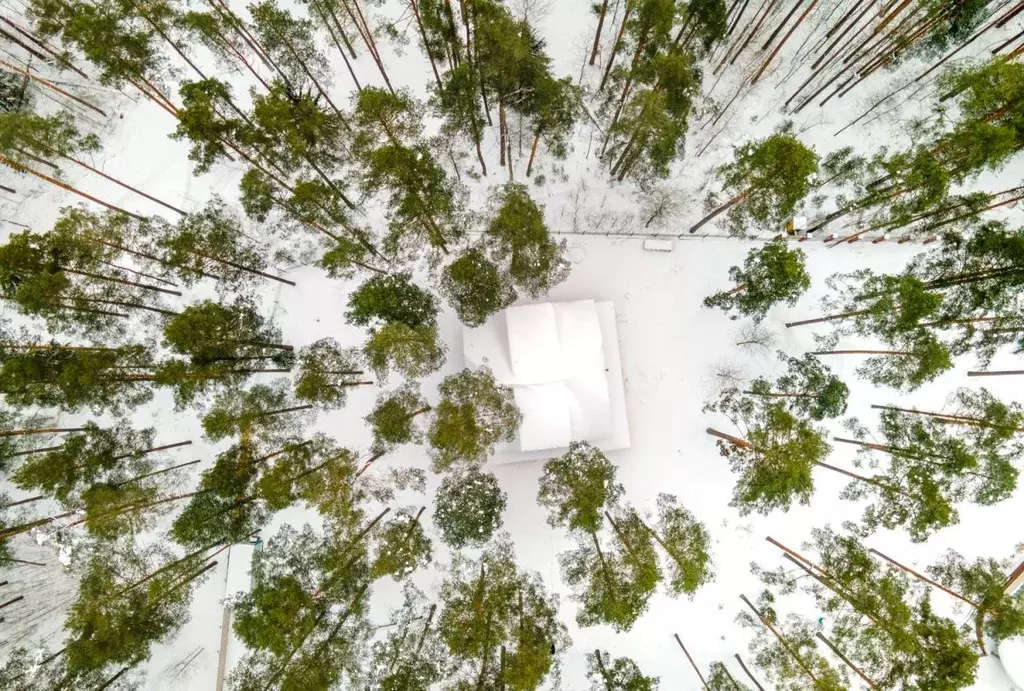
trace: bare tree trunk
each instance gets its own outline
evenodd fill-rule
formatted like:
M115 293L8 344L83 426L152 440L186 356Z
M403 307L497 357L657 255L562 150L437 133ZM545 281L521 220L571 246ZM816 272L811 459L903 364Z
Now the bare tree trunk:
M17 163L5 156L0 155L0 162L18 172L26 172L36 177L56 186L101 205L109 209L129 216L138 220L146 220L142 216L127 211L121 208L103 201L79 190L61 181L26 166Z
M892 565L896 567L926 583L946 593L976 609L980 609L980 605L953 591L939 583L925 576L917 571L898 562L877 550L873 548L869 548L869 552L881 558Z
M104 117L108 117L105 111L90 103L62 89L51 82L19 68L4 60L0 60L0 65L14 72L30 79L86 107Z
M788 329L797 326L819 323L844 319L852 317L865 315L870 313L870 310L859 310L812 319L805 320L786 323L785 325Z
M741 668L747 676L759 691L765 691L764 687L760 684L758 680L754 677L738 653L734 655Z
M589 66L594 66L596 61L598 51L604 22L608 6L608 0L603 0L599 14L599 18L594 40L589 62Z
M740 598L755 614L764 626L772 633L809 679L816 685L819 681L818 678L798 653L773 625L765 618L749 600L746 596L741 594Z
M76 428L45 428L17 430L0 431L0 437L24 436L29 435L51 434L86 431L89 428L83 427L78 427Z
M112 487L117 487L151 477L170 472L177 469L194 465L200 463L201 459L175 465L161 470L155 471L113 484Z
M910 356L914 354L909 351L870 350L833 350L831 351L813 351L808 354L815 355L857 354L880 355Z
M820 632L815 635L835 654L849 667L872 689L878 689L877 685L858 667L831 642Z
M428 38L422 20L418 0L409 0L411 6L413 10L417 24L424 46L424 51L427 55L439 92L442 86L438 70L433 57L429 49Z
M616 57L622 43L622 38L629 18L636 4L636 0L625 0L626 3L622 22L617 33L611 54L610 55L604 72L597 91L600 93L603 89L608 79Z
M1006 371L970 371L966 374L970 377L1001 376L1024 375L1024 370L1008 370Z
M702 685L706 691L711 691L706 680L683 643L677 633L673 634L675 639L687 658L690 664L696 673L701 682Z
M792 35L816 5L819 0L812 0L811 2L782 40L778 44L761 66L751 80L750 84L754 85L777 55ZM767 48L774 36L765 44L764 48ZM788 17L783 23L788 20Z
M749 193L749 189L737 195L710 213L688 230L691 235L704 225L733 206L743 201ZM684 237L681 233L678 237Z
M751 444L743 439L724 433L709 427L705 431L710 435L722 439L742 448L751 448Z

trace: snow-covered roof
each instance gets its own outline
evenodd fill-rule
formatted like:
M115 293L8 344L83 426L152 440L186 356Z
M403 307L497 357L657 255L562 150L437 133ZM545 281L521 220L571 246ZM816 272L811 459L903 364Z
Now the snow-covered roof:
M629 446L613 303L580 300L571 302L530 304L512 307L494 316L482 326L464 330L463 347L466 365L471 368L488 365L498 381L514 388L516 402L523 416L516 447L519 452L547 451L566 448L573 440L588 440L607 450ZM525 456L498 453L498 462L528 460Z

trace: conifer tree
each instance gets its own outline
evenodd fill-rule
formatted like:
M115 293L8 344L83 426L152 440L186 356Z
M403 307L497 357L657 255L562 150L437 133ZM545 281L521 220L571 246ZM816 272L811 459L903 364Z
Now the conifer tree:
M291 347L281 343L280 331L265 321L251 301L241 298L231 303L205 301L191 304L179 314L168 321L163 331L164 343L171 351L188 357L191 364L201 367L218 363L225 363L235 366L241 363L266 359L284 364L288 362Z
M345 316L349 323L360 326L400 323L413 329L435 324L438 308L436 298L430 293L412 282L410 273L375 275L364 282L350 294L348 303L349 309Z
M668 591L673 596L685 594L692 597L700 587L713 580L712 562L710 551L711 538L705 526L689 511L678 503L678 499L673 495L661 493L657 497L658 517L653 529L645 523L643 525L668 557L668 568L669 572Z
M690 229L691 234L721 213L728 211L730 227L740 233L747 227L780 228L790 218L810 189L812 176L818 171L818 158L814 151L805 146L791 134L784 132L774 134L762 140L747 143L736 149L733 161L720 169L725 190L733 196L724 204L712 212Z
M507 501L507 494L502 491L494 474L482 471L474 466L446 474L436 494L433 521L445 543L456 549L468 546L479 546L489 541L494 532L502 528L503 516Z
M410 510L401 510L391 514L391 518L379 527L374 537L375 555L370 565L370 575L375 578L389 576L397 582L403 582L415 569L425 567L430 564L432 557L432 549L431 540L427 537L419 520L422 511L414 515Z
M605 509L616 504L624 491L622 485L616 482L616 468L599 449L584 441L574 441L567 452L560 457L551 459L545 463L536 503L549 509L548 522L552 527L560 527L595 534L601 529Z
M82 491L94 483L118 485L126 483L153 470L154 460L149 453L185 445L191 442L154 446L155 429L151 428L136 430L123 421L112 427L102 428L94 423L87 423L82 431L65 436L62 445L45 453L33 455L20 466L11 478L20 488L27 490L39 490L63 503L80 496Z
M949 550L943 556L941 560L927 569L928 573L944 586L959 595L960 599L973 603L976 611L976 628L981 629L998 642L1024 633L1024 603L1007 590L1007 577L1012 565L1010 560L997 560L989 558L980 558L970 562L955 551Z
M770 398L785 399L791 409L817 421L840 416L845 412L849 388L816 357L809 354L799 358L789 356L779 350L778 359L787 364L787 372L777 379L773 387L765 378L755 379L750 386L750 390L744 393Z
M461 685L486 683L491 688L500 688L502 684L524 689L538 689L551 676L557 676L560 657L570 643L565 627L558 619L557 598L548 595L538 573L520 571L516 565L512 545L504 538L497 541L476 560L469 560L458 552L441 588L438 621L439 633L457 667L451 679Z
M161 548L150 548L146 551L118 549L106 550L91 555L79 583L77 599L71 605L65 627L70 637L64 652L67 670L74 676L113 663L134 664L149 657L152 645L168 638L188 620L191 593L213 566L197 559L175 560ZM166 565L167 569L154 568L153 560Z
M183 81L179 87L182 104L177 113L178 124L170 138L180 140L185 139L190 142L189 160L193 161L195 174L207 173L218 160L228 160L228 151L244 124L243 120L226 116L234 102L230 86L225 82L210 78L194 81Z
M412 382L403 385L395 390L383 393L378 399L372 411L365 419L373 431L373 449L383 452L390 450L399 445L410 443L421 443L424 433L417 424L417 417L429 412L432 408L422 396L416 383Z
M839 691L850 688L848 677L844 669L837 669L830 664L827 658L817 651L814 633L817 628L812 621L792 612L782 621L772 607L773 599L767 591L759 599L756 608L745 596L741 596L754 614L744 611L736 618L740 625L755 629L755 637L749 646L755 662L780 691L797 691L810 688L820 691Z
M389 619L396 624L387 628L383 639L374 641L366 675L365 686L390 691L426 691L449 676L452 664L447 650L438 633L436 614L437 605L428 603L424 593L407 580L403 586L403 602L401 607L393 610Z
M117 414L127 408L133 408L151 399L152 393L146 382L153 377L145 373L151 366L150 351L143 346L132 345L102 350L47 350L7 351L0 354L0 387L8 404L21 407L30 406L45 406L70 411L87 408L98 414L104 410Z
M267 247L246 235L239 220L229 211L221 198L214 196L201 211L185 215L175 226L163 230L156 242L163 253L162 261L174 269L180 279L189 285L205 276L213 275L217 277L219 287L237 291L246 287L253 277L260 277L282 283L294 285L294 283L265 272Z
M573 590L573 597L580 605L576 619L578 626L607 624L620 632L628 630L645 611L661 577L651 535L635 512L630 509L620 513L614 524L615 542L613 546L602 545L602 540L596 532L586 535L578 532L576 549L560 554L559 559L564 580Z
M916 334L892 345L900 350L872 350L851 352L873 354L857 370L858 375L868 380L877 386L888 386L898 390L912 391L935 379L953 366L951 352L933 334L925 332ZM818 352L813 354L832 354L829 352Z
M596 649L593 653L587 653L587 677L591 682L590 691L658 691L660 678L656 677L644 676L635 661L625 657L613 658L606 652Z
M492 315L511 305L517 298L516 290L512 287L509 277L500 270L496 264L490 261L480 248L469 248L443 270L440 285L440 292L454 309L461 322L470 327L480 326Z
M374 384L365 379L362 362L359 351L353 348L343 349L334 338L327 337L319 340L301 349L298 354L299 371L296 378L295 393L297 399L314 403L329 409L345 407L349 392L355 387Z
M814 488L812 474L813 468L826 458L830 450L823 431L792 414L784 403L761 397L743 396L737 389L726 389L717 401L704 407L706 411L724 413L743 433L743 439L708 428L708 433L718 438L719 453L728 459L733 470L740 473L731 504L745 514L754 511L765 514L777 509L788 510L793 503L808 504Z
M257 384L248 389L227 389L216 398L202 419L202 425L207 437L212 441L243 434L251 434L254 438L272 443L284 437L293 436L302 423L302 416L295 416L291 414L311 409L312 404L292 405L287 390L282 386Z
M439 386L440 400L434 408L427 436L432 453L433 466L438 471L446 469L457 463L481 465L487 458L498 442L513 442L523 417L515 404L512 388L497 383L489 368L466 370L445 378Z
M385 382L390 372L395 371L407 378L418 379L438 370L444 365L447 347L441 339L436 325L431 324L414 328L399 322L392 322L370 330L370 335L362 351L368 364L379 382Z
M290 96L294 97L307 88L315 88L321 98L327 101L333 111L338 112L324 89L329 83L329 66L325 56L317 49L313 22L308 19L294 17L271 0L265 0L247 6L253 21L253 32L266 56L271 62L286 86Z
M453 245L465 235L462 192L439 165L430 150L422 141L422 112L410 95L369 87L361 90L355 98L352 153L361 166L361 188L366 194L387 193L389 231L381 245L388 256L415 256L428 247L433 256L447 254Z
M732 320L742 315L751 317L759 323L774 305L783 302L791 306L795 305L800 296L810 287L810 279L804 266L806 255L799 248L789 249L784 241L773 241L750 251L744 261L744 267L732 266L729 271L730 278L736 285L732 290L718 292L704 299L704 305L708 307L718 307L728 311L735 308L739 315L731 315Z
M484 245L488 251L492 262L501 268L514 286L535 298L545 295L555 286L565 280L569 273L569 262L564 258L565 242L558 243L551 239L551 234L544 221L543 209L533 201L524 185L510 183L495 192L491 200L492 215L484 231Z
M954 407L951 412L923 411L887 405L872 405L872 408L921 416L951 427L950 432L968 440L969 444L985 448L997 447L1002 444L1011 444L1015 448L1008 453L1015 455L1017 446L1024 442L1016 441L1016 435L1024 429L1024 409L1015 402L1007 403L998 399L986 389L959 388L951 396Z

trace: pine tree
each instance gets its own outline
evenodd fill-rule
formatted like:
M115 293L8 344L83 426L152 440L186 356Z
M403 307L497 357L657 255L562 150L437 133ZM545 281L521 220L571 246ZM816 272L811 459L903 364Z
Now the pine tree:
M195 559L179 561L166 571L159 572L152 565L154 557L170 566L171 556L158 547L143 552L132 550L104 551L91 555L79 584L77 599L71 605L65 627L70 636L64 652L67 669L71 674L84 673L111 663L131 664L149 658L151 646L168 638L188 620L191 593L212 566Z
M392 518L380 527L374 536L375 548L375 557L370 565L370 573L373 578L388 576L400 583L418 568L423 568L430 564L432 557L432 548L430 539L426 535L418 518L422 513L414 515L407 509L392 514Z
M798 691L809 688L819 691L839 691L850 688L845 670L832 667L827 658L817 652L814 634L816 627L813 622L791 612L782 622L771 606L774 599L768 591L759 598L757 607L741 596L754 615L744 611L736 619L742 626L753 628L756 633L749 647L756 665L761 668L780 691Z
M787 221L810 190L811 178L818 170L818 157L813 151L802 144L791 134L785 132L772 135L762 140L747 143L736 149L733 161L720 169L725 190L734 196L690 229L691 234L722 212L729 211L730 226L741 231L748 227L779 228Z
M359 351L353 348L343 349L335 339L328 337L316 341L300 350L298 356L299 370L296 377L295 394L297 399L314 403L329 409L345 407L349 392L355 387L374 384L372 381L360 380L364 375Z
M416 256L426 247L435 255L448 253L453 245L463 237L465 221L461 191L440 166L427 146L422 141L422 110L409 95L369 87L361 90L356 97L353 121L354 134L352 153L361 166L361 189L368 194L387 192L389 231L383 242L384 252L390 256Z
M760 322L774 305L783 302L791 306L795 305L800 296L810 287L810 278L804 266L806 255L799 248L789 249L784 241L767 242L763 247L752 249L746 257L742 268L736 266L730 267L729 274L736 287L728 291L721 291L705 298L704 305L708 307L719 307L727 311L735 308L740 315L752 317L756 322ZM736 320L738 315L731 315Z
M778 359L787 365L787 372L777 379L774 387L764 378L755 379L746 394L762 396L767 398L786 399L790 409L817 421L838 417L846 411L849 388L816 357L809 354L799 358L791 357L779 350Z
M689 116L693 108L693 100L700 91L701 79L692 53L674 47L638 64L632 72L631 82L623 86L622 95L629 97L620 104L619 115L608 128L608 144L603 157L611 175L621 182L629 177L643 183L654 177L668 177L673 162L683 155Z
M523 417L515 404L512 388L497 383L491 370L484 368L476 370L467 369L445 378L439 386L440 400L435 407L427 435L427 440L431 448L433 465L438 472L458 463L481 465L493 451L498 442L513 442Z
M438 370L444 365L447 347L441 339L436 325L426 325L414 328L399 322L392 322L371 330L363 351L370 369L374 372L379 382L385 382L392 370L407 378L418 379Z
M998 561L990 558L980 558L970 563L956 551L948 550L941 560L927 569L928 573L944 586L959 595L961 600L966 600L974 604L976 611L977 628L982 629L998 642L1024 633L1024 603L1007 590L1007 574L1012 566L1009 560Z
M436 299L432 294L413 283L409 273L376 275L368 279L351 293L348 301L349 311L345 314L347 322L360 326L400 323L412 329L433 325L436 321L438 307Z
M236 366L241 363L266 359L285 365L290 359L291 346L282 345L280 331L263 319L252 302L240 297L232 303L205 301L191 304L179 314L168 321L163 331L164 343L172 352L187 356L191 364L201 367L218 363Z
M669 593L674 596L685 594L692 597L700 587L713 580L712 561L710 553L711 538L705 526L689 511L678 503L678 499L673 495L662 493L657 496L658 518L654 528L644 524L644 526L668 557L669 576L668 587Z
M253 277L260 277L286 284L295 285L291 281L266 273L267 264L264 258L268 251L266 246L253 240L245 234L240 221L230 212L221 198L214 196L201 211L185 215L176 225L160 234L157 243L163 255L162 261L174 269L180 279L187 284L192 284L204 276L215 275L221 288L237 291L247 287Z
M564 258L565 242L557 243L551 239L550 231L544 222L543 208L536 204L530 197L526 187L520 184L510 183L495 192L491 200L492 214L485 229L483 241L492 261L504 271L513 285L533 297L541 297L568 277L570 263Z
M619 516L615 525L616 545L611 548L604 546L597 533L585 534L577 533L577 548L559 555L563 578L573 590L573 597L580 605L576 618L579 627L607 624L619 632L627 631L646 610L660 578L657 555L649 532L634 512L630 510Z
M498 266L490 261L481 249L471 248L463 253L443 270L439 291L454 309L460 320L467 326L474 327L482 325L490 316L509 306L517 299L517 295L507 276L499 270Z
M143 346L123 346L106 350L38 350L3 352L0 356L0 387L8 404L19 407L34 406L52 407L67 411L87 408L98 414L106 410L116 414L126 409L138 406L152 398L152 393L146 383L149 378L144 372L151 367L150 351ZM143 374L136 374L136 370L143 370Z
M858 375L870 381L877 386L887 386L904 391L913 391L952 368L953 364L950 351L930 333L920 333L900 343L893 344L901 350L891 351L866 351L876 356L868 358L862 366L857 369Z
M404 385L395 390L386 392L379 397L372 411L365 419L373 432L373 447L376 451L383 452L391 450L399 445L411 443L421 443L424 434L417 424L416 418L430 411L431 407L421 395L417 384L413 382Z
M209 171L217 160L227 160L231 146L244 124L240 119L228 117L226 113L230 110L234 100L228 83L210 78L194 81L183 81L179 88L182 104L177 113L178 124L174 132L170 135L172 139L187 139L191 145L188 157L195 164L194 173L198 175Z
M289 395L284 386L276 385L271 386L259 384L247 389L227 389L218 396L202 418L202 425L207 438L214 442L231 436L251 434L255 438L272 444L285 437L293 436L296 429L302 426L302 417L290 414L311 409L312 405L290 405Z
M406 581L403 586L403 602L401 608L393 610L389 619L396 624L387 628L384 639L374 641L365 681L361 686L376 688L386 691L427 691L451 674L452 663L445 647L438 634L436 616L437 604L429 604L424 594L410 582Z
M548 522L552 527L564 527L571 531L578 530L595 535L602 528L603 510L616 504L624 491L622 485L616 482L616 468L599 449L584 441L574 441L567 452L560 457L551 459L545 463L536 503L549 509Z
M591 683L590 691L656 691L659 687L660 678L643 675L636 663L632 660L624 657L613 658L606 652L595 649L595 653L587 653L587 676Z
M708 428L708 433L718 438L719 453L729 460L732 470L741 474L734 491L732 504L743 514L756 511L765 515L776 509L788 510L794 501L807 505L814 490L812 474L813 468L824 460L831 450L822 431L788 411L786 404L761 397L746 397L735 389L727 389L716 402L705 407L706 411L723 413L744 432L744 438L739 438Z
M472 466L449 474L444 477L435 497L434 524L440 532L443 541L453 548L458 549L469 546L479 546L489 541L493 534L503 526L503 515L507 501L507 494L501 490L497 478L492 474Z
M463 685L487 683L489 688L500 688L502 684L523 689L538 689L549 676L557 676L560 656L568 647L570 642L564 626L558 620L557 598L548 595L538 573L520 571L516 565L512 545L504 538L497 541L476 560L468 560L458 552L441 588L438 627L440 635L458 668L449 679Z
M313 21L306 19L297 19L270 0L265 0L247 6L253 21L253 32L266 56L270 60L292 96L312 85L322 99L326 100L332 111L339 112L324 89L329 83L329 65L326 58L317 48Z

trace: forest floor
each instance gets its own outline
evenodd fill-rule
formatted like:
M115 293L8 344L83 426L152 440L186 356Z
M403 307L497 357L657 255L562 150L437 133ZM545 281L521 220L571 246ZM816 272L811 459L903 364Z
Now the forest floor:
M601 133L589 123L578 128L569 160L554 167L543 151L538 170L546 179L529 184L553 231L566 234L573 274L547 297L552 301L591 298L615 302L633 448L610 453L629 501L643 511L653 510L658 492L674 493L711 531L716 578L691 600L654 596L648 611L628 633L617 634L607 627L577 628L576 608L560 578L557 555L572 545L566 532L550 528L535 500L542 461L493 467L508 498L504 529L511 535L520 567L541 573L548 590L560 594L561 615L573 640L562 667L562 687L571 691L584 688L585 654L599 648L634 659L645 673L661 677L663 689L698 690L700 684L671 635L678 634L702 668L719 659L739 678L734 653L745 655L749 633L735 623L742 593L754 598L760 589L750 561L772 568L781 564L779 551L764 540L769 535L795 549L810 537L810 528L859 518L863 506L837 499L845 482L819 470L812 504L781 514L743 517L728 506L735 478L704 428L711 424L727 429L728 421L702 413L702 405L727 382L774 374L777 368L776 348L794 356L814 349L814 327L786 330L783 322L822 315L826 278L839 270L900 270L921 246L863 242L831 249L819 240L803 243L813 287L794 308L775 308L763 323L779 339L772 349L739 347L741 323L701 306L704 296L727 285L727 268L740 262L756 240L728 239L717 223L706 227L709 237L680 239L671 253L644 252L641 240L601 237L607 233L682 233L704 214L704 194L715 188L710 172L730 157L732 145L769 134L788 117L778 107L804 77L796 53L815 26L811 20L794 37L766 78L735 101L713 128L710 114L694 116L686 156L659 189L671 202L668 213L646 226L653 192L610 182L596 155ZM176 123L157 106L96 87L92 93L118 114L104 126L104 151L93 164L155 195L192 210L215 193L236 201L241 164L219 165L208 175L194 177L184 144L167 138ZM926 90L877 120L834 134L882 96L922 71L923 62L911 61L822 109L812 106L793 119L798 135L822 155L847 145L868 156L882 145L906 146L908 118L926 111L935 90ZM230 580L225 559L195 594L191 620L171 643L156 646L148 668L148 689L214 689L221 638L222 600L246 557L233 548ZM328 335L350 346L363 342L363 332L344 323L343 313L352 282L332 280L312 264L278 268L298 287L263 286L261 303L296 349ZM912 566L928 564L950 547L969 557L1006 558L1024 551L1017 527L1024 512L1024 493L993 507L963 506L959 525L943 530L925 544L912 544L903 533L880 532L866 542ZM557 74L579 76L594 28L587 0L509 0L510 7L528 7L551 52ZM861 359L839 355L827 361L851 387L849 415L873 422L872 403L934 408L959 386L980 386L965 376L975 363L963 358L954 369L910 396L871 386L853 374ZM159 392L153 404L135 414L135 424L156 426L162 437L195 440L188 453L203 459L196 472L209 467L221 446L205 444L195 411L174 411L170 396ZM319 415L315 427L349 448L365 449L371 439L363 421L381 388L367 387L352 394L345 410ZM429 71L415 42L398 52L382 44L383 58L395 83L424 97ZM80 200L46 191L3 208L5 217L47 228L60 206ZM433 401L440 378L461 368L461 326L447 308L439 320L450 353L445 368L423 382L423 392ZM162 209L97 178L80 176L80 185L98 196L141 213L158 213ZM488 179L472 180L468 163L462 174L478 210L489 189L508 174L497 166L496 127L488 132L484 154L494 169ZM721 106L728 102L755 60L753 52L717 83L709 73L704 87ZM1024 167L1016 160L998 175L984 175L970 185L975 189L1000 190L1024 178ZM1001 691L1011 687L994 656L982 659L976 688ZM387 623L389 606L399 603L399 587L389 582L374 587L373 621ZM428 594L436 592L449 554L436 539L434 567L413 577ZM52 597L52 612L35 631L59 648L61 601L68 602L74 591ZM283 524L317 523L317 515L296 507L277 514L263 533L265 540ZM985 386L1001 398L1024 402L1024 387L1012 377L985 381ZM401 448L378 464L429 466L423 447ZM430 474L426 494L401 496L397 503L429 506L440 479ZM339 60L333 89L343 104L352 87ZM354 64L363 84L381 82L368 58ZM964 53L965 59L982 54L1010 32L1011 26ZM852 468L853 447L834 450L833 461ZM940 594L933 597L939 612L954 613L953 602ZM7 172L1 182L30 190L30 182ZM228 645L228 667L242 655L234 639ZM991 368L1007 368L1016 359L1002 354ZM367 209L367 222L381 225L380 209ZM583 82L594 82L600 68L585 68ZM243 94L248 83L222 73ZM188 300L209 296L208 288L188 292ZM397 2L389 2L380 12L398 14ZM33 577L27 569L14 571L13 579ZM525 158L516 156L514 172L525 169ZM849 341L839 345L872 347L870 343ZM817 616L810 601L802 613Z

